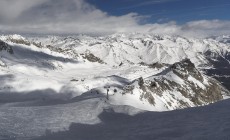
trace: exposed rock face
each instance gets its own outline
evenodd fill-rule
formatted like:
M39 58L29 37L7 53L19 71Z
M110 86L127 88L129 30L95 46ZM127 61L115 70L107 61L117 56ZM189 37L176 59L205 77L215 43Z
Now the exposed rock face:
M202 82L203 80L203 78L201 74L196 68L194 64L189 60L191 59L185 59L180 62L174 64L170 67L175 74L176 74L183 79L187 79L189 75L190 75L198 80Z
M91 53L87 52L85 54L81 54L84 59L86 59L91 62L97 62L103 64L105 64L102 60Z
M0 40L0 52L3 51L5 51L9 53L9 54L13 54L14 52L11 46L6 43L5 42ZM0 66L2 67L6 67L7 66L1 59L0 57Z
M140 100L144 99L154 106L156 105L156 102L162 102L166 104L164 105L170 109L174 109L190 107L204 105L211 103L216 102L223 99L223 93L230 94L220 86L219 82L211 78L204 77L196 68L194 64L188 59L182 61L174 64L170 66L165 70L161 73L144 79L142 77L138 79L131 83L128 87L132 88L125 88L125 94L133 93L135 90L140 92ZM162 101L155 101L160 99Z
M161 68L165 66L168 66L168 64L159 63L159 62L154 63L150 64L147 64L143 62L142 62L138 64L141 64L139 65L148 66L150 68L157 68L157 69Z
M6 43L0 40L0 51L6 51L11 54L13 54L14 53L12 47Z
M206 59L209 61L209 66L210 64L212 68L205 69L206 74L213 77L219 81L229 90L230 90L230 76L229 78L230 72L230 54L229 52L221 54L210 52L212 51L207 51L205 54Z
M28 45L28 46L32 44L28 41L23 39L22 39L8 38L8 40L14 43L19 44Z

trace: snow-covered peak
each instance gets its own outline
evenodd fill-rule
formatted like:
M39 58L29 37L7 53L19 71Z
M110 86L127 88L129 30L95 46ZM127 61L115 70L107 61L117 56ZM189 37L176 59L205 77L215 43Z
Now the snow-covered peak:
M0 39L5 41L10 39L17 40L25 40L25 37L22 36L18 34L14 34L12 35L2 35L1 34Z
M49 47L49 49L55 50L59 49L70 50L79 54L83 54L89 52L104 61L104 62L113 66L117 66L121 63L133 63L137 64L143 62L149 64L158 62L172 64L182 60L188 58L197 66L207 64L207 60L205 58L205 52L212 52L217 55L225 54L230 51L230 47L226 41L222 41L217 38L198 39L181 37L179 36L159 35L149 34L132 33L128 34L121 33L108 36L98 37L92 37L83 35L62 37L58 36L39 37L35 37L25 38L19 35L1 36L2 40L7 40L6 38L12 42L16 43L33 44L39 44L44 47Z
M230 44L230 35L225 35L217 37L215 39L220 42Z

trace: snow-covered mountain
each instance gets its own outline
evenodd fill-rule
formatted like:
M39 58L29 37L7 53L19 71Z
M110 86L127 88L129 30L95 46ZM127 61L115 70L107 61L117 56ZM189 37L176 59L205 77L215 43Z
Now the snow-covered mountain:
M172 64L176 62L180 61L185 58L190 58L198 67L198 65L207 63L207 61L204 57L204 53L209 51L221 55L225 55L230 49L228 44L218 40L210 38L206 39L190 39L182 37L174 36L161 36L157 35L135 34L116 34L111 36L101 37L94 37L82 36L61 38L61 37L51 37L44 39L39 38L37 39L32 38L31 40L39 44L41 43L46 46L52 46L56 48L75 51L79 54L89 52L87 53L91 53L102 60L106 63L110 65L118 65L122 62L123 63L133 63L135 64L143 62L149 64L158 62L163 63Z
M23 37L19 35L0 36L0 66L1 85L0 89L1 103L8 106L57 104L62 103L73 102L82 98L100 98L111 104L118 105L129 105L140 109L158 111L162 111L206 105L229 97L229 91L222 86L219 79L216 80L208 76L216 76L217 74L209 71L218 70L218 64L226 63L224 68L230 66L230 48L229 44L219 38L197 39L192 39L176 36L167 36L136 34L116 34L111 36L99 37L80 36L68 37L49 36L47 37ZM219 76L226 77L223 73L218 73Z
M177 126L177 122L182 125L189 123L183 131L190 132L180 139L193 137L202 139L207 138L204 134L195 136L194 127L192 132L189 128L200 124L189 125L197 118L211 120L211 124L203 125L210 132L217 127L219 120L212 120L212 115L221 117L222 122L226 122L226 110L229 100L206 107L162 113L146 112L142 110L155 111L165 111L207 105L230 97L229 91L230 47L227 36L215 37L204 39L197 39L174 36L167 36L135 34L116 34L111 36L99 37L91 37L82 35L69 37L52 36L42 37L23 37L19 35L0 35L0 139L30 139L40 137L37 139L87 139L86 131L92 130L93 134L88 138L103 139L108 139L109 134L116 134L113 139L126 139L128 134L133 139L140 139L134 134L150 137L154 139L167 130L169 138L173 136ZM173 131L160 125L167 120L174 120L167 125L172 127ZM226 138L225 132L228 128L226 124L221 132L221 138ZM100 133L99 127L106 131L102 138L96 132ZM117 129L125 131L125 136ZM135 128L135 134L131 127ZM118 136L114 131L119 132Z
M161 72L155 75L147 77L143 79L142 77L134 81L130 86L129 84L125 93L140 95L140 99L145 99L149 101L149 103L156 107L161 108L163 106L167 109L173 110L174 109L191 107L203 105L218 101L229 95L229 92L224 89L216 80L207 77L203 75L196 69L194 65L188 58L184 60L176 63L166 68Z

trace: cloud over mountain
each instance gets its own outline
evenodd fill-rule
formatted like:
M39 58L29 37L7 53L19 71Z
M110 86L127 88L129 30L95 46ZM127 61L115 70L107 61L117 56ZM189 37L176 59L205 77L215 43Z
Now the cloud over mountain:
M194 21L187 23L183 25L179 25L175 22L171 22L162 24L152 23L141 24L139 23L148 16L144 15L140 15L137 13L129 13L124 15L118 16L112 16L105 12L90 4L85 0L70 0L66 1L60 0L0 0L0 30L4 33L26 33L49 34L76 34L80 33L87 34L94 34L98 35L110 34L120 32L133 32L165 34L176 34L188 36L197 36L204 37L208 35L216 35L216 31L218 31L218 34L228 34L230 30L230 22L228 21L212 20Z

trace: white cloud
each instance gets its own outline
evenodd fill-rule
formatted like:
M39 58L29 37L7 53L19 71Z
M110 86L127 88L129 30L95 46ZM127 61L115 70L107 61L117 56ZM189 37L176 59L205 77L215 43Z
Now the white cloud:
M32 7L42 3L46 0L1 0L0 3L0 16L4 18L5 19L10 19L15 18L20 15L23 11L25 11Z
M204 37L208 35L229 34L230 28L230 21L223 21L215 20L209 21L207 20L190 22L183 25L178 25L174 22L171 22L163 24L147 24L143 25L139 24L142 19L147 17L139 15L135 13L131 13L121 16L112 16L102 11L91 5L84 0L16 0L0 0L0 30L4 32L17 33L26 33L49 34L76 34L80 33L87 34L110 34L120 32L134 32L164 34L175 34L187 36L197 36Z
M172 22L163 24L152 24L151 26L150 32L152 32L158 34L162 34L177 35L195 37L204 37L216 35L230 34L230 21L212 20L202 20L198 21L195 21L189 22L185 24L181 25L177 25L176 22Z

